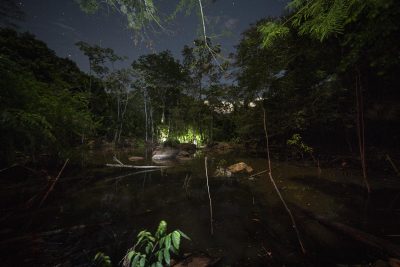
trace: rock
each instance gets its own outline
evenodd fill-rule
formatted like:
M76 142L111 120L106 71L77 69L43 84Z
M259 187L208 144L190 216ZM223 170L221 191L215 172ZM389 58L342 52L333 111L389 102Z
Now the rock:
M186 151L182 150L181 150L176 157L178 158L176 159L183 160L190 160L191 158L191 156L192 154Z
M172 160L176 159L183 160L191 159L191 155L195 153L196 151L196 145L188 143L184 143L180 144L176 147L164 146L166 147L158 147L153 151L153 155L152 157L153 161L156 160L160 161L161 160Z
M234 164L228 167L227 170L234 174L237 173L244 172L251 173L253 170L253 168L248 165L247 164L243 162L239 162L239 163Z
M175 159L179 152L179 149L168 147L164 147L166 148L156 148L156 149L153 153L152 159L155 160L168 160Z
M144 160L144 157L136 156L132 156L128 158L128 160L133 162L137 161Z
M400 260L395 258L390 258L389 261L389 265L392 267L400 267Z
M220 167L218 167L214 173L214 176L217 177L231 177L233 173L228 170L224 168Z

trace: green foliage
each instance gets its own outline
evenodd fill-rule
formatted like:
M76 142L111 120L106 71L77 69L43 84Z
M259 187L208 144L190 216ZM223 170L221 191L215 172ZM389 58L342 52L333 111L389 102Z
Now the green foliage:
M288 140L287 141L287 145L288 145L293 148L302 155L304 154L302 153L307 153L312 154L313 152L313 148L304 143L300 134L295 133L297 134L293 134L292 137Z
M94 266L101 267L112 267L112 263L111 262L110 257L101 252L98 252L95 256L93 260L93 262Z
M262 46L265 48L270 47L274 41L281 37L286 36L289 32L289 28L281 24L274 22L266 22L259 27L259 31L264 35L264 37L262 41Z
M311 1L307 3L301 3L305 1L295 0L289 4L290 9L297 11L292 19L292 25L299 29L299 34L309 34L313 37L322 41L326 39L329 35L336 34L342 34L346 23L351 11L352 4L359 1L347 0L321 1Z
M179 230L175 230L171 233L167 233L167 224L165 221L161 221L154 235L146 230L139 232L136 243L128 252L124 257L123 266L128 267L160 266L164 266L164 262L168 266L170 265L171 257L171 253L178 254L182 237L189 240L191 239Z
M68 151L72 145L79 143L83 134L90 135L98 125L97 119L90 113L88 97L83 87L86 77L71 60L56 57L54 52L49 49L43 42L36 40L34 36L26 33L19 34L11 29L0 29L0 89L0 138L3 149L0 158L1 163L13 162L15 153L20 152L29 156L34 160L41 153L49 153L53 156L59 156Z
M275 38L279 36L287 34L289 30L287 24L290 23L292 27L296 29L300 35L307 35L322 42L331 36L343 34L346 26L358 20L360 15L366 12L374 12L384 7L392 5L393 1L377 0L368 0L364 1L354 0L292 0L287 6L291 14L284 23L278 22L267 22L259 28L263 35L263 47L269 47Z
M184 12L187 16L191 14L192 10L196 8L194 7L198 7L198 0L179 0L178 4L177 4L175 9L173 13L171 14L169 19L172 19L176 18L177 14L181 12Z
M95 13L99 11L103 5L107 6L108 8L117 12L123 15L127 21L127 27L133 30L137 34L144 30L150 25L154 24L162 28L163 28L160 21L157 10L154 4L153 0L139 0L135 1L129 0L108 0L104 1L98 0L74 0L79 4L81 9L86 12L91 14Z
M75 0L80 6L81 9L86 12L92 14L98 11L99 7L99 4L97 0Z

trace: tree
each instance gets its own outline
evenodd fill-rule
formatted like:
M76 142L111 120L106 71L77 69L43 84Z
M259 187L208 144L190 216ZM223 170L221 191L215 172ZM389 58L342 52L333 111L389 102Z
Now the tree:
M145 129L151 128L151 133L153 134L158 125L167 125L167 131L169 131L173 120L172 111L179 103L181 91L183 90L187 77L182 65L178 61L174 59L169 51L165 51L157 54L151 54L139 57L140 58L132 63L132 67L137 77L136 88L142 92L144 101L144 113L147 118L151 118L151 123L147 120Z
M0 29L0 72L1 77L0 82L0 127L2 148L1 163L6 164L14 161L17 153L29 156L34 162L40 153L47 153L56 158L66 153L72 145L76 144L84 129L88 133L93 132L98 124L88 109L89 102L85 93L80 90L82 84L87 77L71 60L58 58L43 42L37 40L32 34L20 33L10 29Z
M347 110L354 114L355 120L351 123L356 125L363 176L368 191L370 191L367 179L366 160L365 111L365 102L369 100L369 111L378 104L376 98L371 97L378 94L376 90L378 84L384 84L388 87L378 93L385 98L394 96L394 85L398 84L392 75L392 70L398 70L399 66L393 59L393 55L399 55L399 51L393 44L394 40L399 37L399 29L397 25L397 19L400 13L400 4L396 1L367 1L347 0L329 1L313 0L309 1L301 0L294 0L288 4L291 14L278 20L265 21L258 28L262 36L262 44L265 49L270 49L277 43L281 44L286 38L294 33L300 37L319 41L321 45L320 50L329 47L337 46L340 50L335 53L338 61L331 65L337 68L332 74L321 81L335 81L346 94L347 103L354 99L355 107L347 106ZM344 124L349 125L348 115L344 120ZM335 87L331 87L331 93L338 92Z

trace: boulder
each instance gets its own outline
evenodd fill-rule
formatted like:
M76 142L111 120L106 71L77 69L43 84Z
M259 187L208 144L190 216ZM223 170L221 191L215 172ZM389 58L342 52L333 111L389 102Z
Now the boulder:
M237 173L245 172L250 173L253 171L253 168L245 163L244 162L241 162L234 164L228 167L227 170L234 174Z
M165 147L163 148L156 148L153 152L152 160L168 160L175 159L179 152L179 149L169 147Z
M220 167L218 167L214 173L214 176L217 177L231 177L233 173L228 170L224 168Z
M191 159L191 156L192 154L184 150L181 150L176 157L178 158L176 159L182 160L186 160Z

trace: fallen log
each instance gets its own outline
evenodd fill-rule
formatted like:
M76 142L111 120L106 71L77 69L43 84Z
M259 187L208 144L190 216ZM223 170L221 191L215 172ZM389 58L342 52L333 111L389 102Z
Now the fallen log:
M323 216L317 215L309 211L298 206L295 208L300 211L307 216L317 221L321 224L336 231L348 236L364 244L377 249L383 251L391 256L398 258L400 257L400 246L391 242L371 234L365 232L347 225L337 222L329 220Z
M111 167L126 168L144 169L157 169L168 168L171 166L159 166L155 165L145 166L129 165L123 164L106 164L107 167Z

